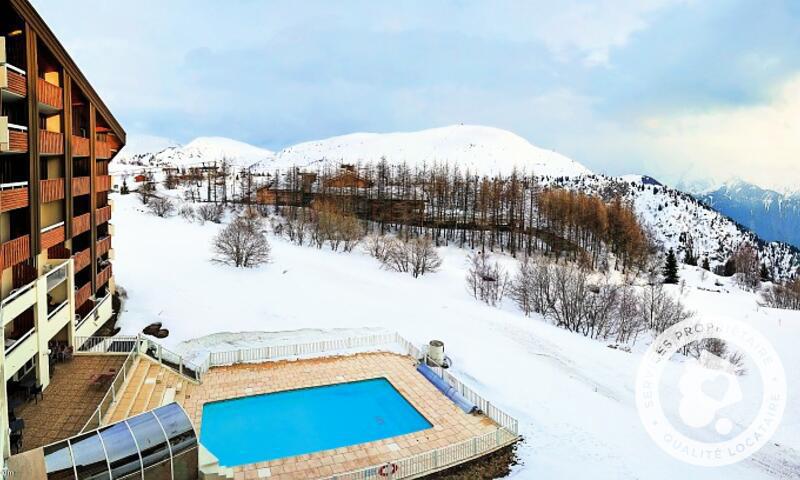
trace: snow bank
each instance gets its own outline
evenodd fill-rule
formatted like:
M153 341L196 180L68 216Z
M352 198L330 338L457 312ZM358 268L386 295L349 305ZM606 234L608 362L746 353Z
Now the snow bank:
M737 318L757 328L773 342L787 368L790 398L782 425L768 446L749 461L723 468L704 469L676 461L654 444L640 424L633 393L640 354L609 349L606 345L557 328L538 318L525 318L511 305L491 309L470 297L465 290L466 252L452 248L441 248L444 262L440 272L419 278L382 270L373 259L362 253L344 254L293 245L271 237L274 262L256 269L240 270L210 263L210 240L221 226L190 224L179 217L161 219L144 212L135 196L116 196L115 277L128 294L120 320L123 333L134 334L153 321L161 321L171 334L163 343L186 353L326 335L347 335L365 328L395 331L419 346L434 338L443 340L454 363L453 374L519 420L525 442L519 448L522 464L515 468L512 478L675 479L751 479L780 478L768 468L796 478L800 440L800 373L790 367L800 364L800 313L759 308L754 295L727 284L719 294L698 288L714 289L714 276L703 277L697 269L684 269L686 303L702 317ZM667 399L677 397L677 391L666 391ZM745 386L757 379L745 378Z

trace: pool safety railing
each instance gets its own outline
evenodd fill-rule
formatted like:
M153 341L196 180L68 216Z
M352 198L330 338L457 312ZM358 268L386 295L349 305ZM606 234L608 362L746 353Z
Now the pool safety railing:
M302 358L309 358L320 354L327 355L338 352L345 353L354 350L374 350L378 347L388 347L397 343L397 334L380 334L357 337L347 337L304 343L275 345L219 352L211 352L206 362L206 369L218 366L226 366L243 363L256 363L283 359Z
M462 442L417 454L394 461L328 477L323 480L357 480L386 478L397 480L419 478L468 462L511 445L519 440L518 436L502 428L494 431L468 439Z
M210 353L201 370L205 373L209 368L246 363L256 363L288 359L311 358L322 355L344 354L368 351L391 351L410 356L418 360L424 360L427 354L397 333L388 333L354 337L348 337L296 344L288 344ZM518 424L517 420L472 390L443 368L439 367L430 368L468 400L476 405L487 416L500 426L515 436L518 435Z

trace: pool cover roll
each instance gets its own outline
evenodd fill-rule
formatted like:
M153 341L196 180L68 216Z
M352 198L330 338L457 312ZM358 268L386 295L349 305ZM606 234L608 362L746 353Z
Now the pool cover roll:
M452 386L450 385L434 371L424 363L420 363L416 369L439 390L447 397L466 413L472 413L478 410L477 406L469 401Z

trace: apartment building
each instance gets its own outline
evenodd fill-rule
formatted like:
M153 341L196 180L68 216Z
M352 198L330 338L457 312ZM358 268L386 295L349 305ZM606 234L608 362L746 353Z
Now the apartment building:
M9 454L8 430L9 392L21 388L46 390L50 380L50 362L55 349L72 346L76 337L92 336L111 317L114 282L111 263L113 259L109 164L125 142L125 132L51 31L27 0L0 0L0 231L0 318L3 328L4 349L0 354L0 372L6 388L0 388L0 442L3 446L3 458Z

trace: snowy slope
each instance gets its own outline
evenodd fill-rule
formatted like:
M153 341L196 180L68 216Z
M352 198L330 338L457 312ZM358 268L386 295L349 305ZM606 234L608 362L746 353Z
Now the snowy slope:
M591 173L584 166L558 153L537 147L521 137L508 131L482 126L456 125L413 132L387 133L358 133L303 143L285 149L277 153L278 166L309 165L327 162L332 163L375 163L384 158L390 163L416 165L442 163L457 165L463 170L486 175L499 173L508 174L516 169L540 176L569 176Z
M171 146L157 152L144 152L128 154L123 150L111 165L118 170L136 170L136 167L161 167L168 166L181 168L209 164L227 159L235 166L243 168L271 164L274 159L274 152L224 137L200 137L185 145L181 146Z
M444 257L442 271L419 278L381 270L373 259L362 253L345 254L294 245L271 236L273 263L255 269L241 270L209 263L211 238L221 226L190 224L178 216L165 220L145 213L134 195L116 196L115 277L128 294L120 320L124 333L135 333L152 321L161 321L171 332L164 344L179 350L242 337L222 335L182 345L183 340L224 332L304 330L303 338L332 329L380 328L397 332L419 345L435 337L444 340L458 377L519 419L524 441L519 450L522 463L514 468L512 479L560 479L565 478L673 480L677 478L729 480L795 478L800 438L800 399L797 388L791 390L786 414L775 438L753 460L723 468L700 468L681 463L661 451L644 432L634 405L634 381L640 355L609 349L603 344L557 328L537 317L527 318L508 303L498 310L477 302L464 291L465 251L449 248L440 250ZM681 271L688 284L685 300L701 317L734 318L749 323L771 339L787 367L789 387L799 385L798 373L789 366L800 363L796 340L800 334L800 313L758 308L754 296L728 285L718 293L713 274L704 280L694 268ZM251 336L251 340L280 338L291 342L293 334Z
M765 242L755 234L736 222L688 194L661 184L650 177L638 175L629 175L621 177L609 177L601 175L590 175L566 179L557 179L551 183L564 187L609 198L618 194L633 204L639 217L650 229L656 240L665 249L674 248L681 259L688 248L700 258L708 258L712 267L725 263L742 243L747 242L757 247L761 261L772 269L776 278L788 278L797 273L800 266L800 251L789 244L778 242Z
M201 137L184 146L173 146L157 152L125 156L123 151L118 161L112 162L112 173L140 171L144 166L154 168L168 166L186 167L214 163L226 158L241 169L253 166L262 171L280 170L285 171L298 166L313 169L328 165L337 166L342 163L375 163L384 158L390 163L422 166L445 163L475 174L510 174L514 169L541 177L543 182L557 184L608 197L609 192L619 192L634 203L639 214L652 229L657 240L667 248L674 248L682 253L691 245L699 257L708 257L712 265L723 264L743 241L758 244L764 263L774 268L776 277L785 278L791 276L800 264L800 252L783 243L766 243L724 215L698 202L689 195L662 185L650 176L632 175L617 178L594 174L579 163L555 152L536 147L518 135L501 129L479 126L456 125L414 132L378 134L358 133L298 144L276 153L230 139L215 137Z

